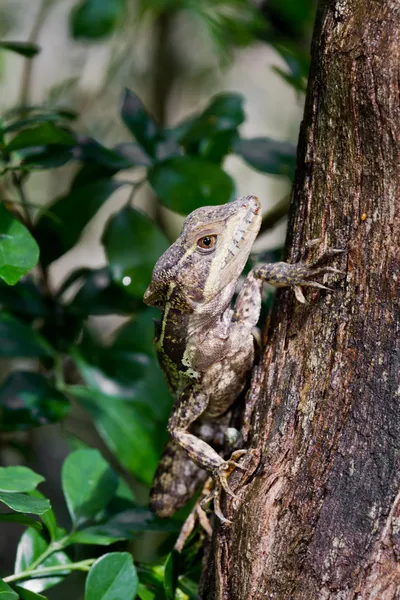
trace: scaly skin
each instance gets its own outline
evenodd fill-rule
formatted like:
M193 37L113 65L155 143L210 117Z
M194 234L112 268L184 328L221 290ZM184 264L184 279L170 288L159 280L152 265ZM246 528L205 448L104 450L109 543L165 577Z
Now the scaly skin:
M246 278L232 310L231 303L237 283L247 260L261 224L261 211L258 199L253 196L246 196L226 205L200 208L188 216L178 240L161 256L154 269L152 281L144 297L145 304L159 307L162 311L161 323L157 327L155 342L160 364L176 401L168 425L168 429L171 439L166 448L155 476L151 493L151 509L160 516L169 516L184 505L210 474L214 482L214 510L221 521L226 522L219 505L221 490L232 495L228 483L229 474L238 466L237 461L241 454L237 450L227 462L218 453L222 447L224 429L228 426L230 409L246 385L254 362L254 330L260 315L263 281L278 287L292 286L299 301L305 302L300 286L325 287L309 279L325 272L338 272L330 267L322 267L320 258L315 265L278 263L255 267Z

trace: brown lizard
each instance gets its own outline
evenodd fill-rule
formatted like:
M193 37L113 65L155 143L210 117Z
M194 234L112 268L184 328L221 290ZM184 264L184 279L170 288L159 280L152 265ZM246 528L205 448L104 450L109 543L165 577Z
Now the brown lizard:
M341 250L330 250L312 264L279 262L257 266L247 275L233 308L231 303L237 284L248 258L261 224L261 209L259 201L255 196L246 196L226 205L199 208L187 217L179 238L160 258L154 268L152 280L144 296L144 303L161 308L161 320L156 329L155 342L159 360L169 386L176 400L168 425L168 431L171 437L159 464L151 492L150 508L160 516L167 517L183 506L210 474L215 484L212 493L203 503L213 499L215 513L222 522L228 522L220 509L220 497L222 490L234 497L228 482L230 472L241 465L236 462L247 450L236 450L227 461L220 456L224 434L229 424L229 411L247 383L253 366L255 353L253 332L260 315L263 282L267 282L277 287L293 287L297 300L306 302L300 286L328 289L310 278L327 272L341 273L334 268L321 265L326 255L332 256Z

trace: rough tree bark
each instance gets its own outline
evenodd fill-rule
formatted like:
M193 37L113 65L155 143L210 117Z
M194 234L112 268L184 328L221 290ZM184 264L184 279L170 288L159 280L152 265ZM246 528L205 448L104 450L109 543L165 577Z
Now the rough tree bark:
M400 0L328 0L319 4L312 50L312 64L301 133L287 244L289 259L294 262L306 256L306 241L321 237L323 246L346 249L335 265L347 272L346 277L335 277L334 292L307 292L309 303L302 307L288 290L279 292L268 344L263 360L263 383L253 415L250 446L261 451L261 462L254 476L239 491L242 501L235 512L229 505L224 508L234 521L231 527L219 526L214 535L204 581L203 599L223 600L314 600L391 600L400 598L400 310L399 295L400 265L400 118L399 95L400 50ZM314 246L311 255L321 250Z

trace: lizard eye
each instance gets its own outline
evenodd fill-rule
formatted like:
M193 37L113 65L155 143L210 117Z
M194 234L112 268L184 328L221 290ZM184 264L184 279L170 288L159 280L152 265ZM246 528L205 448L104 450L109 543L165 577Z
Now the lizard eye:
M208 251L212 249L215 245L216 244L217 236L215 235L209 235L199 238L197 241L197 245L200 249L204 251Z

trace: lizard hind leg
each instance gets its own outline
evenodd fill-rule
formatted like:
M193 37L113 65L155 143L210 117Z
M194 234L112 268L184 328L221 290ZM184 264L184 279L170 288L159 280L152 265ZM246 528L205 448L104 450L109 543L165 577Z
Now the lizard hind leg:
M157 469L153 482L150 494L150 510L159 516L165 518L171 516L185 504L204 483L208 476L206 472L190 460L185 451L181 448L171 439L166 446Z

